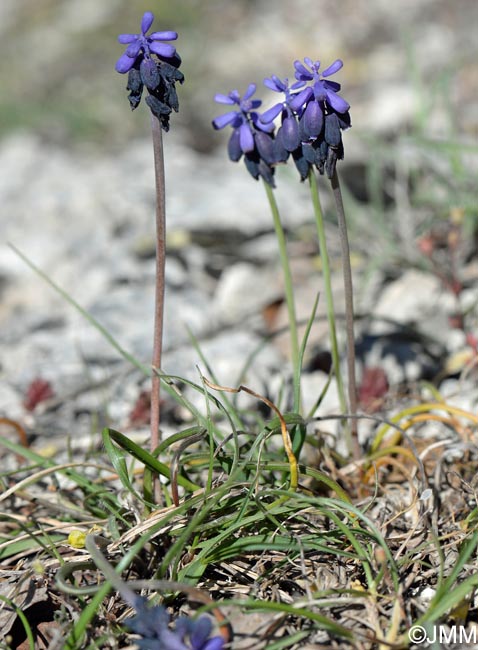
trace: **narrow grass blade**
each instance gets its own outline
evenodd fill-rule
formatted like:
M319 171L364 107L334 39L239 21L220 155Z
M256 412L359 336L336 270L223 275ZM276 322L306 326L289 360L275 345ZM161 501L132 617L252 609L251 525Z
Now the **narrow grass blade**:
M33 633L30 625L27 618L23 612L13 601L6 597L0 594L0 601L6 603L10 608L14 609L24 628L28 643L29 650L35 650L35 641Z
M152 373L149 367L140 362L132 355L123 348L103 325L98 321L75 300L71 296L68 292L63 289L57 284L43 271L37 266L22 252L13 244L9 243L10 248L26 263L28 267L36 273L40 277L57 293L67 302L72 306L96 329L97 329L108 342L121 356L148 376Z
M121 447L146 466L153 472L170 479L171 475L170 468L165 464L159 461L151 454L119 432L110 428L106 428L104 432ZM200 488L200 486L179 475L178 478L178 484L190 491L194 491Z

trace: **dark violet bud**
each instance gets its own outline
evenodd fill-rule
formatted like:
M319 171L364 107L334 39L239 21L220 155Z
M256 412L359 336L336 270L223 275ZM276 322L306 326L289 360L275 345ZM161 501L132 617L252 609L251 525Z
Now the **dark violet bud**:
M346 130L350 128L351 128L351 120L349 112L347 112L342 114L336 113L339 124L341 130Z
M170 31L163 31L147 34L154 20L153 12L145 12L141 22L141 34L121 34L117 40L128 47L116 63L116 70L123 74L128 72L128 79L129 101L132 109L136 108L140 103L144 86L149 93L146 102L152 113L160 120L162 128L167 131L169 127L169 116L171 110L178 111L179 106L175 83L184 81L184 77L178 69L181 63L181 59L173 46L162 41L176 40L178 36L176 32Z
M272 165L275 161L274 149L272 136L264 132L256 131L254 137L256 146L260 156L267 164Z
M334 112L325 116L325 126L324 137L327 144L333 147L338 147L342 140L338 117Z
M292 156L296 167L300 175L301 181L304 181L308 176L311 165L303 154L302 147L300 147L293 152L292 151Z
M324 165L327 159L328 151L329 148L327 143L323 138L316 148L316 165L319 167Z
M259 174L267 184L274 188L275 187L274 176L274 168L266 163L262 158L259 163Z
M141 100L142 95L143 91L143 84L140 72L135 66L128 72L128 81L127 88L130 92L128 97L132 111L138 106Z
M308 136L309 139L316 138L322 129L323 121L324 117L322 108L317 101L312 100L308 103L306 108L302 117L304 133Z
M142 92L143 88L143 83L141 74L138 68L134 67L129 71L128 76L128 82L127 89L136 94Z
M266 163L258 154L257 150L245 154L244 161L247 169L251 176L257 181L260 177L272 187L275 187L274 178L274 168Z
M260 175L259 168L259 159L258 155L254 153L249 153L245 154L244 159L245 165L248 171L252 177L256 180L258 180Z
M152 112L156 117L160 118L162 116L171 114L171 108L164 103L159 100L158 98L153 95L150 95L146 98L146 102L150 108Z
M307 133L305 129L303 117L299 119L298 128L299 126L299 139L301 143L308 142L309 142L310 138L309 134Z
M171 108L167 105L159 100L155 95L150 94L146 98L146 103L150 109L152 114L160 121L161 126L166 132L169 131L169 117L171 112Z
M308 143L303 143L302 146L302 152L305 159L309 164L314 165L316 162L316 150L312 144Z
M276 136L274 140L274 158L277 163L285 163L288 159L290 153L285 147L283 143L283 136L282 125L278 130Z
M160 84L161 78L159 71L158 66L151 58L143 58L140 64L140 69L141 79L144 85L150 90L156 90Z
M184 76L182 72L171 64L163 61L159 67L159 73L165 82L171 84L178 82L182 84L184 80ZM180 58L178 65L180 65Z
M165 90L164 97L165 103L173 110L178 113L179 107L179 102L177 93L174 84L172 84Z
M323 138L310 143L302 143L302 152L305 158L311 165L315 165L321 175L324 173L324 166L327 158L328 146Z
M231 110L215 118L212 122L213 129L219 130L231 125L233 131L228 142L228 155L232 161L237 162L244 154L244 160L247 170L256 180L262 177L269 185L274 186L273 176L275 171L272 165L276 162L273 133L274 127L273 123L265 123L260 120L256 109L261 105L262 101L251 99L256 89L255 84L250 84L242 97L236 89L226 94L215 94L215 102L228 106Z
M282 124L282 141L284 146L287 151L291 152L295 150L300 145L299 127L295 117L291 116L283 119Z
M240 145L240 129L235 129L232 133L228 142L228 154L231 161L235 162L239 161L242 156L243 152Z
M343 159L343 151L341 157L333 147L329 147L325 164L325 171L328 178L332 178L335 172L337 159Z

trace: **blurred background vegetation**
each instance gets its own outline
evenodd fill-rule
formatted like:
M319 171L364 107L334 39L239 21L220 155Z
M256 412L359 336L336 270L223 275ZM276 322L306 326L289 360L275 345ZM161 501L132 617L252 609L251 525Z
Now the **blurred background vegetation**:
M211 96L254 81L260 85L264 76L276 73L280 76L292 75L292 60L306 56L323 60L325 66L337 57L346 61L339 78L352 107L354 128L390 131L406 123L436 129L452 126L444 122L454 119L454 126L476 137L478 125L476 92L478 84L476 29L478 25L478 4L473 0L402 0L396 4L375 0L243 0L100 0L2 0L0 11L0 85L0 135L17 128L30 128L56 141L89 139L103 145L109 142L125 142L127 137L142 130L141 120L128 116L124 87L127 78L114 72L114 63L123 50L116 40L118 32L138 31L141 14L148 9L156 14L156 29L175 29L181 34L177 44L187 81L181 90L182 107L179 119L199 148L212 139L203 131L217 111Z
M402 241L401 255L410 253L410 241L436 217L447 218L451 209L462 209L473 233L476 223L476 191L478 116L478 3L474 0L404 0L394 3L381 0L236 0L2 0L0 7L0 138L18 130L33 132L47 144L74 148L84 146L110 151L126 148L129 138L148 136L148 119L143 106L132 116L125 93L126 76L117 74L113 67L123 48L115 41L119 32L137 32L143 11L152 10L156 16L155 29L176 29L180 35L177 46L182 58L186 82L180 89L180 114L174 117L173 128L189 146L202 153L210 153L224 142L225 134L214 133L209 123L222 109L213 102L214 93L245 88L252 80L258 84L258 96L266 97L265 107L273 101L262 86L263 78L275 72L280 77L292 76L292 61L305 56L322 59L324 66L341 57L346 65L336 78L343 84L343 96L350 102L353 128L345 137L347 155L343 168L354 216L352 227L377 239L377 233L385 234L378 246L386 256L394 254ZM385 212L400 205L401 214L393 229ZM364 237L364 249L371 245Z

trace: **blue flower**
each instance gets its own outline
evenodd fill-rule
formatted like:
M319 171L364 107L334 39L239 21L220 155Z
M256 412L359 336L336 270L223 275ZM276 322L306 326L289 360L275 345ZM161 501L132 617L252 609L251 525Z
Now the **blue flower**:
M146 598L138 596L135 605L136 612L134 616L125 620L125 625L132 631L142 637L135 641L136 645L143 650L223 650L224 640L221 636L210 637L212 629L212 622L207 616L201 616L196 621L183 616L177 619L175 629L169 628L170 618L165 608L161 606L148 607Z
M276 104L262 114L260 118L261 122L270 123L281 113L281 126L276 136L276 141L282 145L286 153L279 157L281 162L288 157L288 153L292 152L299 146L300 142L299 129L296 117L296 113L291 105L292 100L296 95L291 93L291 91L303 86L305 82L301 81L296 82L289 88L288 78L283 81L274 75L264 80L264 85L275 92L280 92L284 94L284 101Z
M176 51L175 47L169 44L160 42L175 40L179 37L175 31L167 31L155 32L147 36L146 34L150 28L154 20L154 16L152 12L145 12L141 22L141 34L122 34L118 36L118 41L122 44L127 44L128 46L124 53L118 60L115 67L116 71L120 73L126 73L133 67L138 58L150 60L152 52L160 57L169 59L174 57Z
M350 106L344 99L337 94L341 87L339 83L320 78L333 75L343 67L343 63L339 58L321 73L319 72L320 66L320 61L313 61L307 56L303 62L308 66L309 70L298 60L294 62L295 72L296 79L301 82L312 82L312 86L309 86L296 95L292 103L294 110L300 110L301 106L308 103L312 98L318 103L325 102L327 106L331 108L338 113L345 113L349 110Z
M228 95L216 94L214 98L216 102L223 104L232 106L237 105L240 109L231 111L214 119L212 123L215 129L221 129L228 125L232 126L237 134L235 137L241 153L248 153L254 150L254 127L264 132L270 133L273 129L273 125L260 122L258 114L254 109L260 108L262 101L250 99L256 90L256 85L252 83L248 87L246 93L241 97L236 89L231 91Z
M244 154L244 163L249 172L256 180L261 177L272 186L274 186L273 178L274 170L273 165L277 160L274 148L274 124L261 121L256 110L262 104L261 100L250 99L256 90L256 85L251 83L242 98L237 90L231 91L228 95L216 94L214 100L221 104L239 107L213 119L212 124L216 130L224 128L229 125L233 128L228 144L228 154L230 159L235 162L239 161Z
M128 98L133 111L141 101L144 86L149 93L145 100L151 111L160 121L162 128L167 131L169 127L169 116L172 110L178 112L179 104L175 86L176 82L184 83L184 76L178 69L181 63L181 59L176 51L175 47L162 41L177 40L178 34L173 31L162 31L146 35L154 20L154 15L150 12L145 12L141 22L141 34L121 34L118 38L119 42L128 46L123 54L116 63L115 69L121 74L128 73L128 81L127 88L130 92Z
M321 174L326 173L330 179L334 174L337 160L344 158L344 152L341 131L351 127L349 111L350 106L338 93L341 88L340 84L327 79L343 67L342 61L338 59L322 72L320 72L320 61L314 61L307 57L304 62L294 61L296 83L289 88L287 80L283 82L274 76L264 82L271 90L284 92L286 98L282 104L277 104L263 114L262 119L268 120L273 119L282 111L282 125L276 136L276 147L283 146L283 158L287 159L288 151L291 155L303 181L306 178L312 165L316 166Z

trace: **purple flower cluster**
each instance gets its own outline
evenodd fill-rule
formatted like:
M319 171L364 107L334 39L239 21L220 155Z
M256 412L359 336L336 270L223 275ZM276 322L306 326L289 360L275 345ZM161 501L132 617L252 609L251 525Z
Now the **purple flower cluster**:
M154 20L153 12L145 12L141 22L141 34L121 34L117 40L122 44L127 45L126 50L116 63L116 71L122 74L128 73L128 85L130 105L133 111L140 103L145 85L149 95L145 99L151 111L160 121L162 128L169 131L169 117L172 110L177 112L179 108L178 98L175 87L176 82L183 83L184 77L179 68L181 60L174 46L163 42L177 40L178 34L173 31L163 31L147 34Z
M250 84L242 99L237 90L231 91L228 95L216 94L215 101L222 104L239 107L213 120L214 129L222 129L228 124L234 128L228 144L228 153L231 160L236 162L244 155L244 159L247 169L256 180L260 177L273 186L273 176L274 170L272 166L276 161L272 132L274 128L273 123L265 123L259 119L259 116L255 109L261 107L262 101L250 99L256 90L256 84Z
M136 612L134 616L125 620L125 625L133 632L142 637L134 642L141 650L223 650L224 640L221 636L210 637L212 629L212 621L206 616L202 616L195 620L182 616L177 619L173 630L170 626L170 618L165 608L161 606L148 606L146 598L138 596L135 605Z
M274 187L274 172L276 164L286 162L291 155L303 181L308 176L310 167L315 166L321 174L326 173L330 179L334 174L337 160L343 159L344 151L341 132L351 126L348 103L338 94L341 85L328 79L343 67L342 61L338 60L320 73L320 62L305 58L303 63L296 60L294 64L296 81L290 87L287 78L283 81L274 75L264 80L265 86L271 90L283 94L284 99L259 116L256 110L261 104L261 100L250 100L256 89L254 84L250 85L242 99L236 90L226 95L216 95L214 100L223 104L236 105L240 108L213 119L213 127L219 130L230 124L233 129L228 148L230 160L237 161L244 155L246 167L254 178L261 178ZM275 132L274 120L280 115L281 124Z

